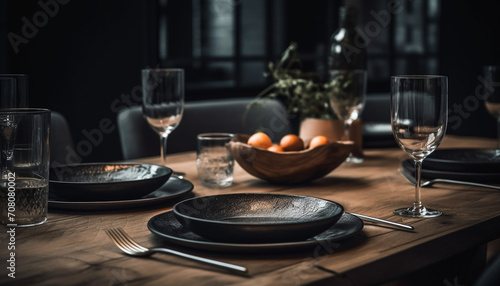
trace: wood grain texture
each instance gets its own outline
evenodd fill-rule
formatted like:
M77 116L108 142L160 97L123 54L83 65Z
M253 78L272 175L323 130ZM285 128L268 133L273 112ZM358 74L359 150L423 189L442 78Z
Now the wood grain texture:
M48 222L40 226L15 230L16 279L7 277L6 260L9 256L7 228L0 227L0 285L305 285L309 284L320 285L373 285L401 278L426 268L461 257L465 259L464 253L480 248L487 242L500 237L500 191L464 186L440 185L423 189L423 204L444 211L444 216L430 219L415 219L398 217L392 214L392 209L412 205L413 188L398 172L399 164L408 157L398 148L365 150L365 161L361 164L343 164L324 177L309 183L283 186L268 183L249 174L240 167L235 165L234 185L225 189L210 189L203 186L197 177L194 152L168 156L169 168L187 173L186 178L195 184L193 194L198 196L231 193L262 192L287 193L320 197L341 203L347 211L390 220L414 226L416 231L403 231L367 223L361 233L342 242L323 243L310 250L277 254L232 254L197 250L168 243L152 234L147 228L147 221L155 215L171 209L175 201L144 208L115 211L69 211L49 210ZM236 275L205 265L172 256L157 254L149 258L136 258L123 255L104 233L110 227L121 227L140 243L149 246L163 246L248 267L250 272L246 276ZM495 140L447 136L440 148L455 147L495 147ZM159 158L143 158L141 162L160 163ZM453 286L453 276L449 281Z

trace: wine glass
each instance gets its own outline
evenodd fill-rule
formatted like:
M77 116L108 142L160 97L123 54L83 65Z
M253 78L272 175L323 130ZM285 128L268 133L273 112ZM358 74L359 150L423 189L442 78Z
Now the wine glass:
M345 130L344 136L347 141L350 138L349 133L352 122L360 117L365 101L367 74L366 70L335 70L330 72L331 80L330 104L335 114L344 122ZM351 153L345 161L356 163L360 163L364 160L361 158L357 158Z
M142 76L143 98L142 106L143 114L151 128L160 135L161 153L161 157L164 165L166 165L167 139L169 134L178 126L182 118L184 107L184 69L142 69Z
M485 90L487 91L485 100L485 104L486 108L491 115L497 120L497 148L500 149L500 66L493 66L489 65L484 67L483 75L485 76L486 84Z
M421 170L423 160L437 148L441 142L446 131L448 116L448 78L445 76L431 75L405 75L391 77L391 124L394 137L398 144L410 157L414 161L416 182L415 187L415 201L412 207L394 210L395 214L407 217L417 217L424 218L440 216L442 212L437 210L427 209L422 205L420 188L421 184Z

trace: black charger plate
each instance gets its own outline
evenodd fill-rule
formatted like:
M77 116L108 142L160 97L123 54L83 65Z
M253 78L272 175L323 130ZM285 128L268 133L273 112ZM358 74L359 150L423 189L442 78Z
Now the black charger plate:
M103 210L111 210L126 209L157 205L161 203L166 203L174 198L178 198L191 192L194 187L192 183L185 179L180 179L172 176L166 183L156 190L145 196L137 199L122 200L100 201L70 200L61 198L51 193L49 195L49 199L48 203L49 209L80 210L90 211Z
M212 241L202 237L192 232L177 221L172 211L167 211L151 218L148 222L148 229L154 234L172 243L193 248L204 250L220 252L228 252L232 253L236 252L245 253L269 253L289 251L294 251L310 249L317 247L331 247L338 246L332 244L350 237L361 231L364 225L363 221L357 217L348 213L344 213L340 219L331 227L325 231L313 237L299 241L287 242L265 243L229 243Z

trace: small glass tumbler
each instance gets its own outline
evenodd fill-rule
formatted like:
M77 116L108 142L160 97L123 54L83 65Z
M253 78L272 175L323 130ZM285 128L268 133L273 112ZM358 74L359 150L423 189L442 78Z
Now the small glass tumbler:
M42 224L47 220L49 185L49 154L50 110L34 108L9 108L0 110L0 148L2 160L0 162L0 224L10 227L24 227Z
M198 145L197 152L197 166L199 178L204 186L211 188L223 188L231 186L233 182L234 158L233 158L229 149L228 143L233 139L234 135L229 133L206 133L197 135L197 141Z

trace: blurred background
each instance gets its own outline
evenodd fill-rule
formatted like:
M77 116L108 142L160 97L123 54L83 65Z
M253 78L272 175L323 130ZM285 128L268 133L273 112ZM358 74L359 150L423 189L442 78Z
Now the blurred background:
M233 97L254 97L273 81L263 76L269 62L277 60L292 40L297 43L305 69L322 73L326 71L329 38L338 27L340 0L113 0L106 1L54 0L28 1L0 0L0 73L27 73L30 80L30 106L43 107L62 113L69 122L75 143L87 139L84 134L107 127L101 138L97 138L93 148L84 161L109 161L122 159L116 121L118 109L141 103L140 70L146 67L178 67L186 69L186 101ZM499 64L500 2L492 0L465 1L437 0L372 0L359 2L361 10L360 26L368 37L368 97L373 94L389 96L389 76L397 74L443 74L449 77L450 122L447 133L473 136L496 137L496 123L477 96L483 64ZM398 6L398 13L389 13Z

